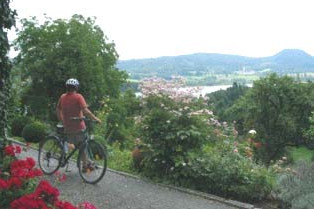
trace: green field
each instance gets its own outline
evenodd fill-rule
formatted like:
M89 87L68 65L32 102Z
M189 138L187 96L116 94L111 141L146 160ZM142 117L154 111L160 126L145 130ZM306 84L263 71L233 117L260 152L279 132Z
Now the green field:
M295 148L290 148L289 151L291 154L294 161L295 162L302 160L306 160L306 161L310 162L312 158L313 155L314 157L314 150L309 150L308 148L304 147L297 147L299 148L293 147Z

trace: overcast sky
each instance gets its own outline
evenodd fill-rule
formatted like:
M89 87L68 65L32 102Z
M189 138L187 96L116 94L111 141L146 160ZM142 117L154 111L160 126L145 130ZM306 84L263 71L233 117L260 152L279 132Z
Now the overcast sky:
M32 16L43 17L44 13L53 18L64 18L68 19L74 14L81 14L86 17L93 16L97 17L96 24L100 26L109 39L115 42L120 59L147 58L188 54L201 52L234 54L255 57L271 56L284 49L301 49L314 56L314 1L310 0L87 0L12 0L11 7L17 10L18 14L21 18Z

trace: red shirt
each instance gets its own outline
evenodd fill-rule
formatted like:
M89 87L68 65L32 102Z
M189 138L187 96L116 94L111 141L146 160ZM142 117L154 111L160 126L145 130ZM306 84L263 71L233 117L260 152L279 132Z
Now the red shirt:
M73 117L83 117L83 112L82 110L87 107L87 105L84 98L81 94L74 92L67 92L69 93L62 94L58 102L58 107L61 112L63 120L63 123L65 130L66 133L77 133L86 128L84 121L70 119Z

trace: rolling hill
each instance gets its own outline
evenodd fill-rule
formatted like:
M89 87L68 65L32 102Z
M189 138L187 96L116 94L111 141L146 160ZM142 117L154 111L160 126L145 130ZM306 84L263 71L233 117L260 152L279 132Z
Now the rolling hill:
M187 55L142 59L125 60L117 62L117 67L130 73L131 77L135 79L151 76L157 76L167 78L174 74L183 76L194 75L200 75L208 73L222 74L230 74L239 71L253 71L258 73L266 70L282 74L293 73L314 72L314 57L303 51L298 49L286 49L272 56L257 58L234 55L211 53L199 53Z

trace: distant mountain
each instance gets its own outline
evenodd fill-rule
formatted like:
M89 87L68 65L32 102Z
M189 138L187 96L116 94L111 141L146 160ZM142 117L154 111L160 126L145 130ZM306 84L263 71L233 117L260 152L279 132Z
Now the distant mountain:
M187 55L142 59L137 59L120 61L117 63L117 67L130 73L132 78L140 78L150 76L158 76L167 78L174 74L185 76L188 75L200 75L211 72L214 73L233 73L237 71L251 71L262 72L267 69L268 70L279 73L291 73L314 72L314 57L301 50L295 49L286 49L272 56L259 58L255 58L235 55L220 54L212 53L200 53Z

